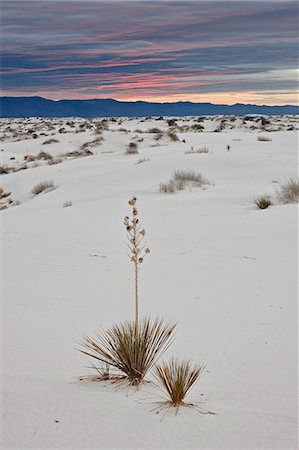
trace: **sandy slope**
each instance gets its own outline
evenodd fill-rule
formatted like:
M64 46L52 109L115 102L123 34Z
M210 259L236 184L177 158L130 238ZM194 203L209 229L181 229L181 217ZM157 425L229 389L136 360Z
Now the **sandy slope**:
M253 206L252 198L263 193L274 195L279 182L296 173L297 152L297 132L285 130L267 133L273 141L258 142L259 129L251 131L241 126L218 133L177 133L187 143L171 142L164 137L157 147L152 134L141 133L140 155L124 155L124 149L136 133L112 132L119 127L111 123L111 131L103 131L105 142L94 149L95 155L77 159L69 159L52 166L46 164L1 176L1 185L22 203L1 212L2 238L3 324L2 388L3 404L3 448L153 449L242 449L296 449L297 417L297 205L277 205L262 211ZM165 357L173 354L207 363L206 371L190 396L190 401L201 402L218 415L201 415L190 409L181 410L179 417L170 412L165 416L151 412L161 395L153 386L147 385L134 395L124 390L117 391L105 384L76 382L76 377L87 372L88 359L75 350L84 334L92 335L103 327L133 315L132 269L127 259L122 218L130 211L126 201L133 194L137 195L151 253L142 267L141 282L141 308L143 314L162 315L178 321L179 326L175 342ZM198 170L216 184L203 189L194 188L172 195L159 194L159 182L168 180L174 168ZM20 164L24 155L45 150L40 136L35 140L1 142L3 163ZM49 144L46 150L54 155L63 152L67 143L73 149L93 138L93 131L59 135L60 144ZM129 129L168 128L164 122L148 121L125 121L122 125ZM32 186L49 178L56 183L56 190L34 197L31 193ZM184 154L192 147L208 146L209 154ZM62 208L64 201L72 201L73 207ZM151 159L136 165L138 158Z

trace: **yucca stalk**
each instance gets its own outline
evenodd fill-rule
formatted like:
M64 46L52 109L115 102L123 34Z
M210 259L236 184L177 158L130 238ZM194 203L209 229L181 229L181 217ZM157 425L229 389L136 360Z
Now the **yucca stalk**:
M149 248L146 248L143 242L145 234L145 230L139 220L138 215L138 211L136 207L137 197L132 197L128 202L131 207L132 205L132 217L126 216L124 219L124 224L127 231L128 245L130 252L129 256L134 265L135 291L135 334L137 334L139 318L139 272L140 266L143 262L146 254L150 253Z

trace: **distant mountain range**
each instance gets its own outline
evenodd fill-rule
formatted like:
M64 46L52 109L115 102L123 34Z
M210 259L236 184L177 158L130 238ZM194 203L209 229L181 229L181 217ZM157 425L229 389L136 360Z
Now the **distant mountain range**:
M64 100L54 101L35 96L36 97L0 97L0 118L37 117L82 117L86 118L103 117L135 117L158 116L190 116L213 115L222 115L226 114L237 115L259 114L266 115L282 115L286 114L290 115L299 114L299 107L290 105L280 106L262 106L251 104L245 104L223 105L207 103L178 102L172 103L155 103L142 101L130 102L119 101L111 99L69 100Z

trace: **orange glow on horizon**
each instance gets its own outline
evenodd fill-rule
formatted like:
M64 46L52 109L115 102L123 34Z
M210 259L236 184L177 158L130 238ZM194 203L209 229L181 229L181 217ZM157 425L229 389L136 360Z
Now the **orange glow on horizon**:
M184 102L203 103L222 104L232 105L236 103L276 106L290 105L299 106L299 100L298 91L294 91L286 90L279 93L271 91L262 92L256 91L228 92L219 92L196 94L182 94L158 95L154 92L142 93L138 92L118 93L93 93L87 93L85 87L63 92L59 91L54 91L40 90L37 92L23 91L15 93L11 92L2 92L2 96L38 96L52 100L72 100L105 99L110 98L115 100L128 102L141 101L159 103L172 103L181 101Z

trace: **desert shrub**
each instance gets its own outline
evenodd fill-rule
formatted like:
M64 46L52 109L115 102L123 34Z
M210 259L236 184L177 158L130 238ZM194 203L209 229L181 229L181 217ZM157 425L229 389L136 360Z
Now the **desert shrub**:
M83 143L80 147L80 150L85 150L89 148L90 147L94 147L100 145L101 145L104 140L103 136L100 136L95 139L94 140Z
M271 199L269 195L264 195L254 199L253 202L257 207L261 209L265 209L272 205L272 203Z
M192 170L175 170L171 178L168 182L164 183L160 183L159 188L160 192L165 193L173 193L178 190L182 190L189 186L190 187L200 187L204 185L211 184L211 182L200 174Z
M148 128L148 133L151 133L162 134L162 130L156 127L154 127L149 129Z
M175 142L179 141L179 139L177 135L173 132L169 131L167 134L167 135L170 139L171 141Z
M11 194L11 192L5 191L5 189L1 187L0 188L0 199L2 199L10 196Z
M159 186L159 188L160 192L165 193L174 193L177 191L177 187L175 181L176 180L171 179L167 182L161 182Z
M24 170L26 170L28 168L27 164L23 164L17 167L12 171L17 172Z
M137 165L145 162L149 162L151 160L148 158L142 158L138 159L135 163L135 165Z
M36 158L36 159L41 160L51 160L53 157L49 153L42 151L40 152L39 152Z
M153 321L149 318L139 321L136 328L136 321L126 321L107 330L102 334L93 339L86 337L82 344L84 348L81 352L103 363L108 365L116 370L115 376L122 376L131 385L138 385L144 381L145 376L170 345L175 328L174 324L164 322L161 318Z
M155 378L166 395L167 400L161 403L162 407L175 407L177 413L181 406L194 406L193 404L187 403L184 400L187 395L201 376L205 367L204 365L191 364L193 363L189 360L185 361L179 361L178 359L172 358L171 362L164 362L156 366L153 371ZM204 413L211 413L209 410Z
M65 201L63 204L63 208L70 207L72 206L72 201Z
M178 186L182 186L182 190L187 184L190 184L195 187L199 187L205 184L210 184L210 182L199 173L198 173L193 170L175 170L173 176L174 180L177 182Z
M90 149L86 148L82 149L84 150L76 150L64 153L64 154L61 155L64 157L71 157L78 158L82 157L89 156L93 155L93 153Z
M194 154L196 153L201 154L205 154L209 153L209 148L207 147L203 147L198 149L194 149L192 146L191 149L186 151L185 154Z
M279 190L277 193L277 197L280 202L284 204L291 203L295 203L299 201L299 180L291 177L290 178L279 186Z
M125 153L128 154L137 154L138 152L138 147L137 143L133 142L130 142L127 147Z
M44 181L39 183L33 187L31 191L33 193L31 194L37 195L43 192L48 191L55 189L55 185L54 185L53 181L49 180L51 181Z
M10 170L6 167L1 165L0 166L0 174L5 174L9 173Z
M36 160L38 158L34 155L29 154L24 156L24 160L28 162L32 162Z
M63 160L63 159L59 157L56 157L48 161L48 165L50 166L58 164L62 162Z
M162 131L161 133L155 133L155 138L154 136L155 141L160 141L162 139L163 135Z
M268 142L273 140L271 138L266 136L261 135L257 137L257 141L264 142Z
M193 124L191 125L191 129L194 131L198 131L200 132L204 130L204 126L203 126L198 123L197 124Z
M45 145L54 143L58 143L60 141L54 138L50 138L52 139L49 139L45 141L44 141L42 145Z

